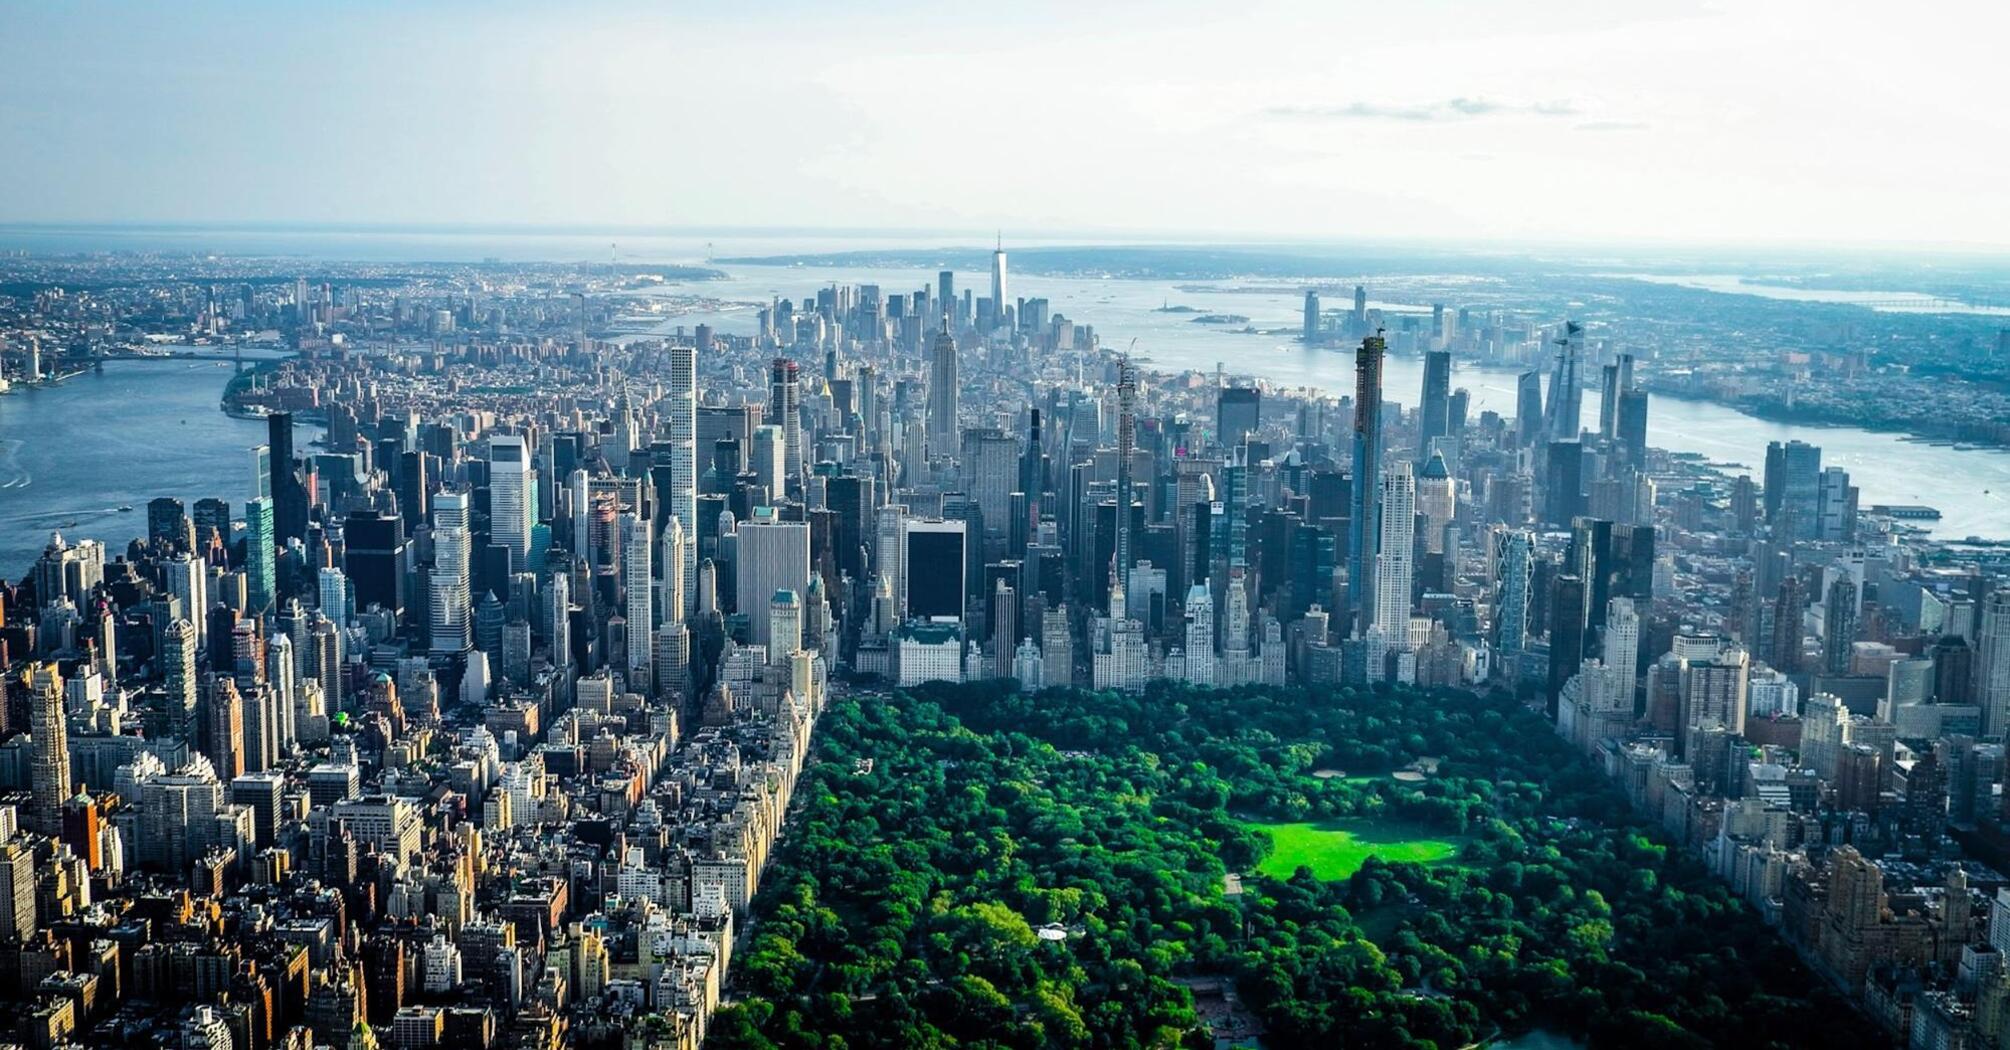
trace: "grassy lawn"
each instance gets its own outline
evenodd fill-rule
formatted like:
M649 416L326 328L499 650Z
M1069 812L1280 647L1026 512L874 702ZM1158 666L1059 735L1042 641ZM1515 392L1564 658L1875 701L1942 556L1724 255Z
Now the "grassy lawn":
M1275 847L1259 866L1259 872L1280 879L1289 878L1299 866L1309 867L1318 879L1335 880L1350 877L1372 855L1387 861L1426 863L1444 861L1457 855L1458 841L1430 829L1393 821L1346 819L1320 822L1259 823L1252 826L1269 834Z

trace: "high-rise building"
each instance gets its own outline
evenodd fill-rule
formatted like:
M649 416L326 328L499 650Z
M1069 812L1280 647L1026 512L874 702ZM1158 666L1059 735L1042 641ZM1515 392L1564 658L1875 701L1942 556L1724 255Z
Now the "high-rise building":
M246 534L245 538L247 587L250 614L260 614L272 607L276 599L276 547L274 533L274 509L272 500L261 497L248 501L245 506Z
M354 610L348 577L341 569L331 566L323 566L317 572L317 587L319 606L321 613L339 625L346 625L353 615Z
M655 544L651 535L648 518L638 513L624 512L618 517L622 545L621 576L624 605L626 659L629 682L649 682L649 667L652 656L655 613L655 595L652 563Z
M1533 370L1519 374L1517 384L1517 402L1516 431L1517 443L1524 448L1535 448L1540 445L1546 430L1540 372Z
M287 412L275 412L267 416L270 478L269 490L273 501L276 537L281 542L305 539L312 494L306 491L297 474L294 451L292 414Z
M787 437L782 427L768 424L754 428L752 439L746 458L747 473L752 474L756 483L766 492L768 501L779 503L787 497Z
M1434 554L1446 554L1447 530L1456 516L1456 485L1441 453L1432 453L1424 461L1415 479L1416 509L1424 518L1425 535L1424 550Z
M406 564L407 546L402 520L394 516L386 516L374 510L354 510L344 522L344 568L351 585L352 602L359 612L376 605L402 618L406 602Z
M1003 327L1006 323L1007 312L1010 302L1007 275L1007 255L1002 246L1002 233L992 256L991 275L991 298L993 306L993 315L998 325Z
M490 438L490 528L493 541L509 549L512 572L530 571L531 527L538 513L533 501L532 463L523 437L515 435L495 435ZM363 605L359 586L357 595L359 608Z
M1211 687L1219 684L1216 670L1214 609L1211 591L1204 581L1190 586L1185 603L1186 630L1185 637L1186 680L1198 686Z
M769 665L781 667L789 665L794 655L803 649L804 603L799 592L786 588L775 591L770 599L768 612L769 626L767 645Z
M802 476L805 460L804 438L801 419L799 366L794 362L781 357L771 361L769 414L782 429L785 440L785 469L789 486L795 485Z
M159 551L192 551L194 547L193 523L188 515L183 501L172 497L159 497L148 502L148 542Z
M1317 345L1321 340L1321 308L1319 292L1315 289L1309 289L1305 292L1302 327L1302 340L1308 345Z
M1617 394L1617 434L1620 446L1625 452L1628 463L1639 469L1646 464L1649 395L1645 389L1627 389Z
M1132 459L1136 444L1136 397L1137 375L1134 367L1127 358L1119 359L1117 389L1119 405L1114 531L1115 535L1112 575L1113 580L1120 585L1125 581L1134 562L1131 507L1133 503Z
M918 619L946 618L960 620L964 614L966 595L966 525L963 521L930 520L905 520L900 523L900 558L904 588L901 603L907 617Z
M1546 469L1544 481L1544 521L1557 526L1568 525L1585 510L1583 452L1584 446L1576 440L1556 440L1546 446Z
M1855 541L1859 497L1857 488L1850 483L1850 476L1843 468L1832 466L1823 470L1817 481L1816 516L1816 538L1828 542L1850 543Z
M182 613L193 626L196 645L201 646L205 641L206 627L210 604L208 594L208 563L190 554L179 554L161 563L167 592L179 601Z
M1975 652L1963 637L1956 633L1943 636L1931 646L1928 653L1934 664L1934 688L1935 702L1942 705L1967 705L1975 702Z
M1415 485L1410 463L1401 461L1391 467L1382 480L1381 517L1375 566L1375 611L1373 622L1387 644L1394 648L1406 647L1408 633L1414 572L1415 524Z
M1431 440L1449 435L1451 352L1446 350L1433 350L1425 354L1421 396L1419 407L1419 432L1416 452L1420 462L1431 456Z
M1769 663L1776 669L1789 675L1802 671L1803 642L1803 620L1805 605L1799 576L1789 572L1781 581L1774 607Z
M956 342L946 323L938 330L931 345L925 410L926 414L925 432L928 456L948 456L958 448L958 423L960 378Z
M662 453L668 457L670 491L659 495L668 505L669 515L680 523L683 537L693 541L698 534L696 507L698 468L696 347L673 346L670 350L670 375L668 396L666 448ZM682 563L664 562L659 571L667 577L673 573L680 574L682 581L681 593L688 602L695 592L696 543L686 544ZM689 605L678 610L680 616L689 616Z
M1383 360L1387 346L1380 333L1364 338L1356 356L1352 459L1352 505L1349 523L1348 579L1357 631L1365 630L1376 614L1373 580L1377 539L1380 530L1379 503L1383 491L1380 481L1382 449L1381 406Z
M471 544L469 495L462 492L442 492L434 502L433 548L434 564L428 578L430 642L432 653L446 655L465 653L472 645L472 604L470 592Z
M1744 731L1748 705L1748 656L1742 649L1731 648L1712 660L1690 662L1682 676L1680 689L1681 727L1686 730L1716 723L1736 734Z
M166 694L165 707L171 726L170 733L193 740L198 700L197 657L198 646L196 630L191 621L177 618L164 630L161 649L157 656Z
M1849 674L1852 645L1856 639L1858 615L1858 586L1848 574L1838 574L1828 587L1823 608L1823 636L1824 670L1829 675Z
M1519 653L1526 648L1530 627L1528 619L1530 607L1534 554L1532 534L1522 530L1505 529L1495 534L1493 558L1495 577L1494 604L1494 645L1503 654Z
M1820 532L1821 448L1796 440L1769 443L1765 460L1764 501L1768 520L1774 527L1776 537L1787 540L1816 538Z
M1002 577L997 579L989 614L993 645L993 677L1011 677L1018 635L1018 592Z
M1584 345L1584 331L1577 322L1566 322L1564 335L1556 341L1558 350L1545 409L1546 432L1551 442L1576 441L1580 433L1581 389L1580 369Z
M1217 431L1219 444L1232 449L1257 432L1260 426L1261 393L1259 389L1242 387L1227 387L1220 391L1217 398Z
M1975 661L1976 701L1981 705L1984 722L1983 731L1986 735L2000 736L2010 731L2010 590L2000 588L1989 593L1982 602Z
M26 823L29 829L53 838L61 832L61 808L72 790L63 682L56 663L30 664L23 674L23 681L29 696L29 727L31 740L30 777L32 808Z
M761 645L770 644L772 597L781 590L800 595L807 589L810 572L810 526L805 522L781 520L772 508L756 508L753 517L736 526L735 591L738 596L738 610L747 616L751 642Z

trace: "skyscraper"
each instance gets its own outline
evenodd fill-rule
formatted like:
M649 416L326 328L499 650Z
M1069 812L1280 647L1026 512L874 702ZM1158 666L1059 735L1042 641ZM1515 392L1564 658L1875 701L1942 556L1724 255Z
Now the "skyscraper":
M429 615L431 651L436 654L458 654L466 652L472 645L472 607L470 591L471 544L469 496L462 492L442 492L434 502L435 518L433 532L434 565L429 576Z
M667 414L670 491L662 497L667 501L670 516L678 520L686 540L697 537L696 495L697 491L697 449L696 422L697 412L696 347L673 346L670 351L669 403ZM682 564L663 563L659 571L666 576L675 572L683 577L680 592L687 604L695 593L696 543L685 544ZM690 612L688 605L677 612L682 616Z
M1380 481L1382 445L1381 426L1381 390L1385 340L1380 333L1365 337L1357 352L1353 428L1351 509L1349 525L1348 579L1357 631L1363 631L1373 620L1376 610L1372 578L1380 520L1377 511L1382 488Z
M61 808L72 788L62 681L56 663L42 663L29 665L22 678L29 694L30 738L33 743L30 758L30 783L32 794L32 808L26 825L33 831L53 837L61 833Z
M899 523L901 605L907 617L922 619L940 618L959 619L963 618L966 596L966 552L967 528L963 521L929 520L906 520Z
M1134 561L1133 557L1130 510L1132 503L1132 462L1136 432L1136 370L1125 357L1119 360L1118 396L1119 402L1115 539L1113 579L1124 582Z
M285 412L274 412L267 417L268 431L270 490L274 505L275 528L278 540L305 539L310 496L299 482L295 469L292 414Z
M740 612L747 616L751 642L761 645L769 644L771 605L776 592L787 591L800 595L806 590L810 572L809 550L810 526L804 522L780 520L772 508L757 508L752 518L737 525L736 568L735 582Z
M375 605L402 616L406 601L405 559L407 546L401 519L371 510L355 510L345 520L343 529L345 572L350 581L353 606L360 611Z
M1558 351L1549 389L1549 398L1545 408L1546 431L1551 441L1575 441L1580 433L1581 389L1580 370L1584 339L1582 327L1575 322L1566 322L1565 333L1556 343Z
M1261 391L1254 388L1228 387L1221 390L1217 397L1217 431L1219 444L1228 448L1235 448L1260 428Z
M1321 341L1320 323L1321 311L1320 297L1317 289L1308 289L1305 293L1303 312L1302 339L1308 345L1314 345Z
M1789 675L1802 671L1803 614L1804 610L1800 577L1790 572L1781 580L1776 600L1769 663L1776 669Z
M958 447L958 423L960 378L956 343L945 318L934 339L930 351L925 430L928 455L932 457L953 455Z
M2003 735L2010 726L2010 589L1999 589L1989 593L1982 601L1975 663L1977 692L1977 701L1982 708L1984 734L1994 736Z
M1451 355L1447 350L1435 350L1425 353L1421 398L1419 406L1419 431L1417 447L1417 459L1421 462L1429 458L1432 439L1449 435L1449 418Z
M782 358L774 358L770 368L770 398L769 411L776 425L782 427L785 440L785 468L788 486L797 485L804 469L805 454L800 404L799 367L795 362Z
M1533 536L1524 530L1502 530L1495 535L1494 557L1495 575L1494 622L1495 646L1503 653L1518 653L1526 648L1529 632L1529 615L1534 557Z
M652 565L654 543L647 518L633 512L623 512L618 519L622 545L621 570L626 628L626 650L627 668L630 683L648 682L652 653L654 606L654 588Z
M1006 323L1007 311L1009 305L1007 275L1007 255L1002 246L1002 232L992 257L991 276L991 297L993 305L993 315L998 325L1002 326Z
M276 599L274 515L273 500L259 496L245 504L246 539L246 569L249 612L257 614L271 608Z
M161 650L157 655L166 698L164 706L170 725L170 733L188 739L195 739L195 720L198 703L197 654L197 636L195 627L188 619L175 619L163 632Z
M198 646L204 641L208 611L210 606L208 594L208 566L206 562L189 554L179 554L162 563L167 593L179 599L181 612L193 623Z
M1546 425L1544 415L1540 373L1532 370L1519 375L1517 385L1517 401L1516 434L1519 444L1525 448L1533 448L1540 444Z
M1381 516L1375 567L1374 597L1375 601L1374 625L1380 632L1385 643L1392 648L1406 647L1411 606L1411 593L1414 575L1415 517L1415 489L1411 463L1399 461L1382 480Z
M490 487L491 535L494 542L510 549L511 572L528 571L532 523L537 513L532 501L531 463L524 438L516 435L495 435L490 438Z
M1858 616L1858 587L1848 574L1838 574L1828 587L1823 608L1823 636L1824 670L1829 675L1842 675L1849 673L1852 644L1855 640Z
M354 612L348 578L341 569L331 566L319 568L317 575L317 588L319 607L323 615L340 625L346 625Z
M1617 434L1620 446L1626 454L1628 463L1637 469L1644 467L1646 460L1649 395L1644 389L1627 389L1617 394Z
M1820 528L1821 448L1793 439L1787 443L1771 442L1767 447L1764 478L1764 502L1768 521L1774 528L1774 537L1787 540L1815 538Z

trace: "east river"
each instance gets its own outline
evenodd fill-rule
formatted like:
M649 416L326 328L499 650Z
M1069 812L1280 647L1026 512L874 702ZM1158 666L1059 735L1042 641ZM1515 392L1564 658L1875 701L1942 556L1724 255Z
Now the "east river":
M264 441L263 423L224 416L218 402L232 371L228 363L118 360L61 384L0 395L0 574L18 578L56 529L103 540L114 554L145 531L145 503L158 495L226 498L236 507L250 491L249 447ZM1302 300L1289 281L1175 281L1013 276L1009 295L1048 298L1053 312L1093 326L1107 348L1135 347L1150 368L1215 370L1345 394L1352 390L1352 355L1344 350L1306 349L1294 339ZM1655 446L1745 465L1757 479L1768 441L1800 439L1823 447L1823 465L1842 465L1861 489L1862 504L1925 504L1944 514L1931 530L1937 537L2010 539L2010 451L1935 446L1851 427L1817 427L1764 421L1723 406L1656 396L1651 405L1649 439ZM667 286L663 293L744 302L736 309L670 318L663 329L709 322L723 332L752 332L757 305L779 296L801 301L832 282L877 283L888 293L934 287L935 269L879 269L731 264L728 279ZM481 238L415 245L353 242L287 244L282 247L326 258L523 258L588 259L609 249L604 239ZM1471 393L1471 411L1514 411L1514 373L1460 365L1453 380ZM623 258L687 261L706 257L702 238L680 237L623 246ZM1414 404L1421 386L1421 360L1392 354L1385 366L1385 396L1397 403ZM1370 286L1372 305L1391 313L1428 311L1428 301L1406 291L1404 279L1384 277ZM740 238L717 247L720 255L836 250L844 245ZM1262 335L1193 322L1194 313L1165 312L1167 305L1245 317ZM958 286L987 291L988 274L958 271ZM205 242L212 249L252 253L281 245ZM1475 277L1472 302L1489 300L1485 281ZM1440 274L1417 278L1441 287L1450 279ZM1596 421L1595 399L1587 399L1585 419Z

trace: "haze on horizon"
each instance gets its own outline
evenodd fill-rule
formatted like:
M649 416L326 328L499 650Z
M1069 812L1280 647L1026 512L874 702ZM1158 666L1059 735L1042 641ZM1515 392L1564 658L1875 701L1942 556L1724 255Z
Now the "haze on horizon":
M1069 3L601 4L578 10L529 5L362 3L324 11L246 3L36 5L0 3L0 197L0 221L25 223L196 222L1026 229L1244 237L1878 244L2010 248L2001 183L2010 166L2010 109L1994 89L2010 7L1965 2L1900 9L1869 3L1537 0L1529 3Z

